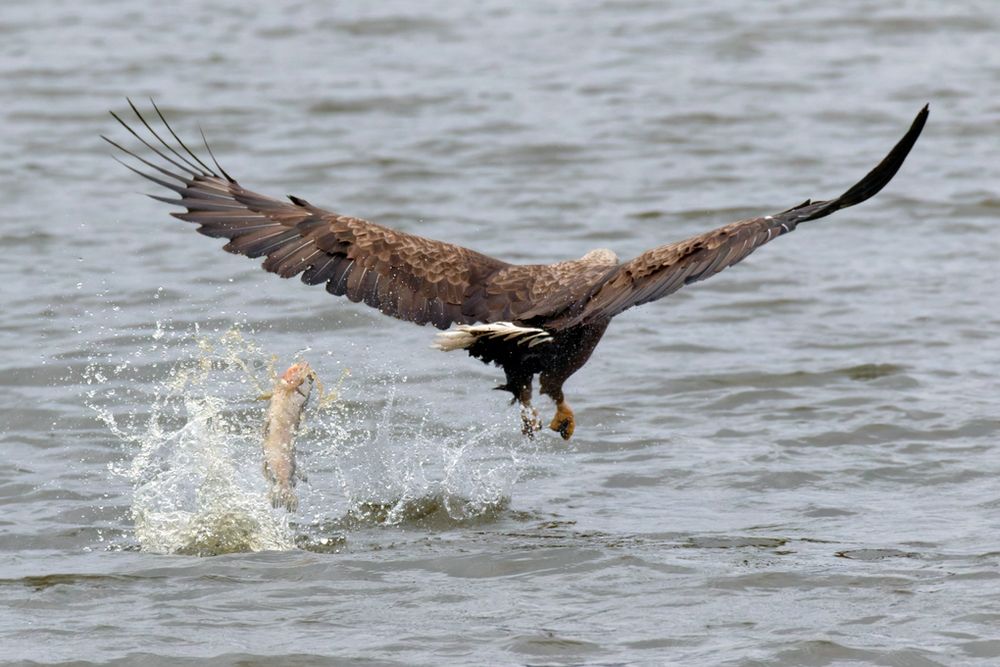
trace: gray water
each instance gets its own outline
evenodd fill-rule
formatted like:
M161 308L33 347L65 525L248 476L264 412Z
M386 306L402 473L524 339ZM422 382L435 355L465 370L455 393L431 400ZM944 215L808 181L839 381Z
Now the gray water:
M0 7L0 309L0 660L32 664L335 664L962 665L1000 662L1000 452L997 445L998 337L1000 8L992 2L709 2L682 8L656 2L507 3L408 3L88 2L45 1ZM204 128L225 167L251 189L278 196L291 192L320 205L520 262L550 262L609 245L623 257L744 217L838 194L881 159L925 102L932 104L929 126L894 182L874 200L783 237L720 276L617 318L590 363L565 386L579 423L568 445L550 432L525 442L493 368L428 350L432 332L268 274L168 215L169 207L139 196L154 189L112 161L99 135L127 138L105 111L127 111L125 97L156 98L183 137ZM301 510L290 517L267 506L255 438L263 408L234 354L261 380L275 354L283 365L300 354L340 396L326 412L315 411L301 440Z

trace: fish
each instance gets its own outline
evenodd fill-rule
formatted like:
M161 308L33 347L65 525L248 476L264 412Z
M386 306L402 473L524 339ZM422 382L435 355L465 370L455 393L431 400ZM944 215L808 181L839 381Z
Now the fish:
M264 462L263 466L265 478L271 483L270 498L274 508L284 507L290 513L298 508L298 500L294 489L297 477L294 440L317 375L305 361L291 365L275 383L268 407L264 428L263 448Z

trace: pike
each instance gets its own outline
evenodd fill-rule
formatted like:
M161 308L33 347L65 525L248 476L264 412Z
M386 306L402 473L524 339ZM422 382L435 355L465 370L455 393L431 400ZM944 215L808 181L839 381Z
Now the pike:
M291 365L276 382L270 398L264 429L263 451L264 455L264 475L271 483L270 499L274 507L282 507L291 512L297 509L298 501L294 491L296 470L294 438L300 424L302 413L309 398L316 377L315 373L305 361Z

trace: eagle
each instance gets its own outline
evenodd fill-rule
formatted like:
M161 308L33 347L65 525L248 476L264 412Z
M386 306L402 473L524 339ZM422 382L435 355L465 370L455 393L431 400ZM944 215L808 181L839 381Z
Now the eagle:
M556 412L548 427L568 440L575 431L575 418L563 392L563 383L586 363L614 317L635 306L658 300L693 282L704 280L743 260L761 246L796 229L799 224L824 217L873 197L895 176L919 136L928 117L928 105L920 110L908 131L879 164L836 199L807 201L777 213L740 220L675 243L660 245L624 263L609 249L595 249L578 258L549 264L513 264L461 246L418 236L316 206L295 195L280 200L247 189L221 167L202 132L205 154L201 158L180 139L151 99L156 118L144 116L131 100L127 101L136 119L129 123L112 110L111 114L145 149L132 150L102 134L102 138L128 157L115 159L136 173L171 192L168 196L150 195L154 199L186 209L170 213L178 219L197 224L200 234L228 240L222 249L252 258L264 258L262 268L283 278L299 276L305 285L325 285L326 291L369 306L398 319L442 329L431 346L444 351L465 350L476 359L502 367L506 382L496 388L513 394L512 404L519 404L523 433L530 436L543 427L532 402L534 377L538 374L540 393L554 400Z

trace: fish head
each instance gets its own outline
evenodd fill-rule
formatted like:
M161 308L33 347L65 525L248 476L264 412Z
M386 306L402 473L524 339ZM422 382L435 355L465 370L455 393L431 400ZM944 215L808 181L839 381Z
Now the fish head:
M281 378L283 382L292 387L297 387L307 380L312 381L316 374L307 363L303 361L294 364L287 369Z

